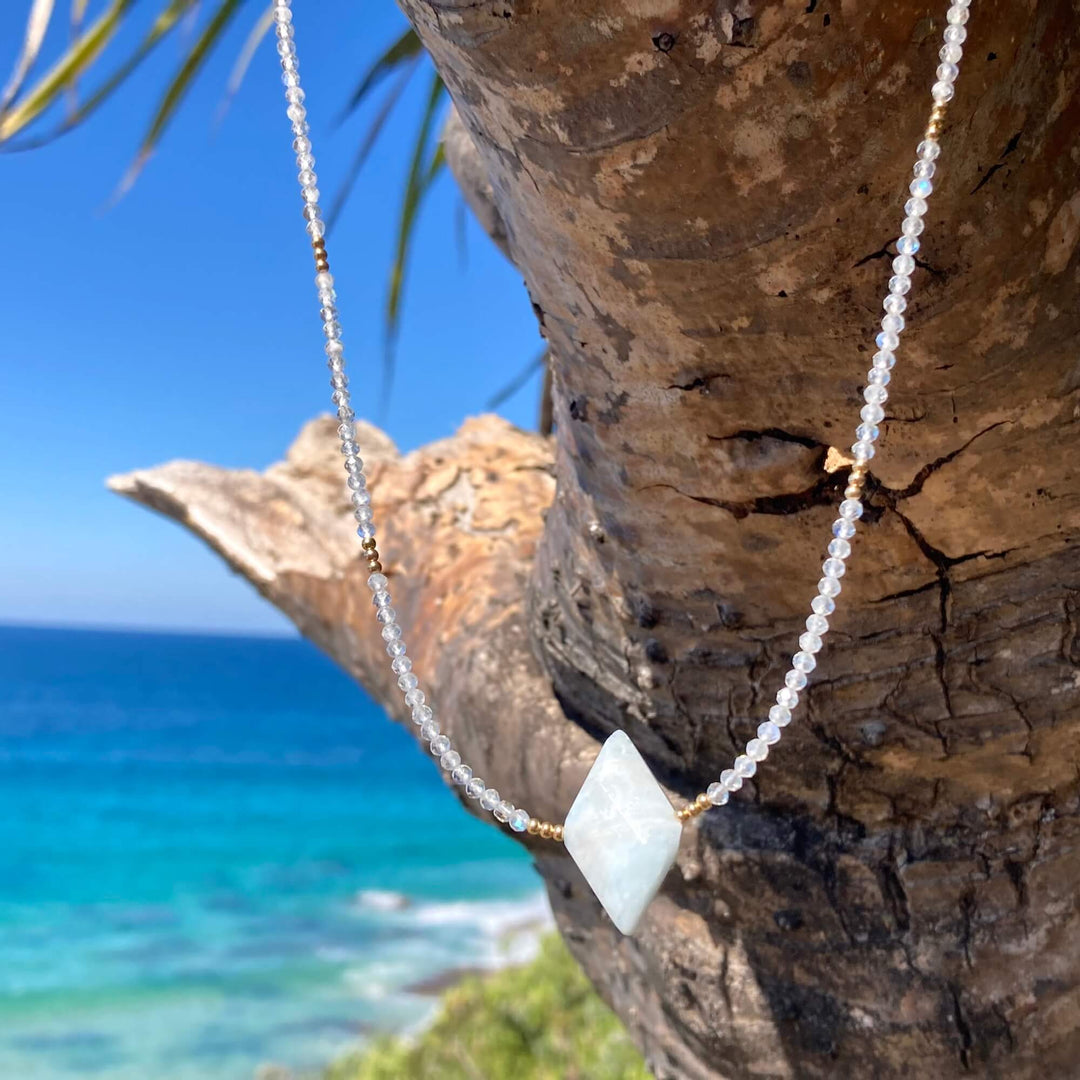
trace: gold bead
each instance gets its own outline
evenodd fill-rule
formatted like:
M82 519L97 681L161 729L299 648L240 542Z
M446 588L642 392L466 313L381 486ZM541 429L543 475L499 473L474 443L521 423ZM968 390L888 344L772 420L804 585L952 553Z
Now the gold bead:
M536 818L530 818L527 825L526 830L529 835L536 835L539 833L541 824Z
M540 824L540 836L544 839L551 839L553 834L553 827L550 822L545 821Z
M699 813L708 809L712 805L706 793L700 793L695 800L695 805Z
M556 825L553 829L553 839L557 842L563 842L564 838L564 825Z
M849 483L844 492L845 499L859 499L863 491L863 485L860 483Z
M381 573L383 570L383 566L379 560L375 559L376 560L369 560L367 565L370 573Z
M373 538L368 539L364 539L361 544L362 549L366 551L375 551L377 547L377 541Z
M689 806L685 806L676 811L676 817L683 822L689 820L690 815Z

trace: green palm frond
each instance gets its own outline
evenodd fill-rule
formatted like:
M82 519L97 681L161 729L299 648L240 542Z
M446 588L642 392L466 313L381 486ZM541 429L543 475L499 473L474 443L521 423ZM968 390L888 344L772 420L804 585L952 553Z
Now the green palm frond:
M224 97L217 111L216 123L220 124L233 100L239 91L250 65L259 46L273 25L273 3L260 14L237 57L227 83Z
M54 0L34 0L29 13L25 31L23 45L8 83L0 95L0 115L17 95L26 77L38 56L53 12Z
M184 97L190 89L196 76L244 0L223 0L210 19L188 53L159 103L150 125L137 153L135 160L120 185L119 194L128 190L156 146Z
M0 114L0 143L6 142L40 116L56 99L59 95L96 61L117 31L125 13L135 0L114 0L95 22L83 32L50 70L22 98L16 98L8 108Z
M431 148L431 135L438 112L446 93L441 77L435 72L432 76L427 98L415 141L398 221L396 250L390 273L385 312L386 330L386 346L384 357L383 410L388 399L392 383L395 342L400 321L402 295L409 252L422 201L446 163L441 141Z
M386 95L358 147L345 178L334 197L327 218L327 229L331 230L339 217L378 138L399 101L421 58L417 55L407 63Z
M360 106L370 91L385 77L401 65L422 54L423 46L416 32L410 27L375 60L364 73L337 119L338 125Z
M154 21L138 46L82 104L76 106L54 130L31 141L19 144L18 149L36 148L54 140L83 122L104 103L125 80L130 77L155 48L180 21L183 16L197 4L198 0L171 0Z

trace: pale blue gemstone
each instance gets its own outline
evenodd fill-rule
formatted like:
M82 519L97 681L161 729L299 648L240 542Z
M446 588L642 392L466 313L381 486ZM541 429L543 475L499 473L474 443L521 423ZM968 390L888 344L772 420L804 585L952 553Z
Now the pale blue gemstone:
M833 524L832 530L834 536L845 539L854 536L856 530L854 524L850 521L841 518L836 520Z
M624 934L632 934L675 860L682 829L670 803L626 733L618 730L607 739L566 817L563 843L617 928Z
M521 833L525 832L527 828L529 820L529 816L527 812L518 808L510 817L509 822L511 829L516 832Z
M896 246L898 251L901 255L913 256L920 248L920 242L917 237L909 236L903 236L898 239ZM917 183L928 183L928 181L917 181Z

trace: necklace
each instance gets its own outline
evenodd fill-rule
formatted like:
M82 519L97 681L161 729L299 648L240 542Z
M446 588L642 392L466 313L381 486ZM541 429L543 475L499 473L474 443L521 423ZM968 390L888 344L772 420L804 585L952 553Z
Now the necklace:
M676 811L625 732L618 730L605 741L562 825L535 819L472 773L441 728L412 668L378 551L371 503L355 433L333 278L330 274L312 150L292 24L291 0L275 0L273 15L305 218L316 267L315 279L345 470L376 616L396 680L422 739L466 796L515 832L563 843L619 931L631 935L675 860L683 825L708 809L725 805L765 760L791 720L830 625L862 508L869 461L873 458L906 309L935 171L947 105L953 96L971 0L953 0L947 10L940 61L931 90L933 105L913 170L880 326L851 454L851 468L804 633L768 715L730 767L693 800Z

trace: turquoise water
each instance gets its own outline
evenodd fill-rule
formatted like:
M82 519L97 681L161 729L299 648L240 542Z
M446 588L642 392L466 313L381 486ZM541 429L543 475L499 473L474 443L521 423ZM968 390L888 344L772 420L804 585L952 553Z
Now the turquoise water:
M457 968L498 965L510 950L526 951L544 911L535 874L516 844L464 813L413 741L314 648L300 641L0 628L0 1077L24 1080L249 1080L259 1062L273 1061L299 1069L315 1067L372 1030L403 1030L422 1023L432 1007L416 983Z

